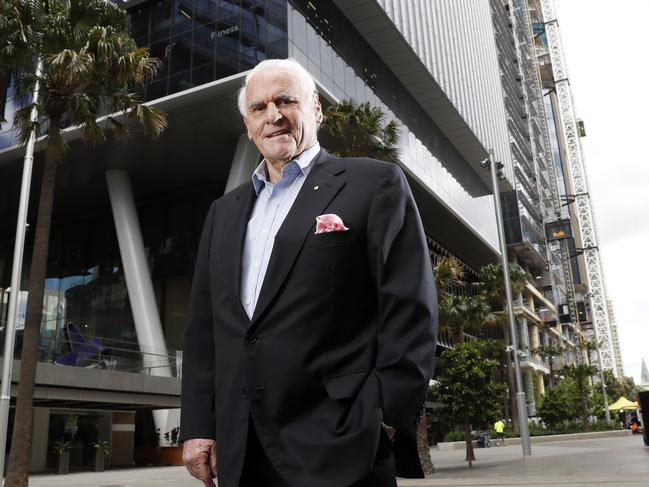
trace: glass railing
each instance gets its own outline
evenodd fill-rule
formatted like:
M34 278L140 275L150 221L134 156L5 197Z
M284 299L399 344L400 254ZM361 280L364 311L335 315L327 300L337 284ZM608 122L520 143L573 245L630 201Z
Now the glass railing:
M124 372L158 376L180 378L182 374L182 351L176 351L172 354L148 352L140 350L138 343L104 337L88 336L64 338L62 333L60 337L41 336L39 343L38 361L63 366ZM16 334L16 345L14 355L14 359L20 359L23 330L18 330Z

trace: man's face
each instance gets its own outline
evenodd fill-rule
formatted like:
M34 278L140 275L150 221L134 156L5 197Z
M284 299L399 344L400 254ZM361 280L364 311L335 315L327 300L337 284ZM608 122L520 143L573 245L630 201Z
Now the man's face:
M278 68L268 68L253 76L248 82L246 88L246 114L243 119L248 131L248 136L255 144L264 157L271 163L281 162L285 163L293 159L316 142L318 125L322 120L322 112L319 100L302 85L298 77L290 71Z

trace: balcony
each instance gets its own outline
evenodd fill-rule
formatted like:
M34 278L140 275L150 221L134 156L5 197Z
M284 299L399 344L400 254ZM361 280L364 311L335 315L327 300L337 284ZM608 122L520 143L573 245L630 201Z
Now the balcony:
M540 252L530 241L523 239L523 241L508 245L508 249L512 250L516 255L519 261L533 269L543 270L547 263L544 256Z
M34 394L34 405L41 407L69 407L93 409L122 409L126 410L145 409L180 408L181 379L176 377L163 377L95 368L62 366L50 363L39 362L37 366ZM14 360L12 370L11 398L16 398L21 361Z
M537 358L528 356L525 358L521 358L521 367L524 369L529 369L546 374L550 374L550 368L544 362Z

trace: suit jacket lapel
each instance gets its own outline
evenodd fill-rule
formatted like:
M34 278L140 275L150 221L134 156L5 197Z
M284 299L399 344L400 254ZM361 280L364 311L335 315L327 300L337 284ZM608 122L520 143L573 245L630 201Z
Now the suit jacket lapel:
M221 236L222 246L221 256L222 264L226 268L225 277L225 281L231 285L232 294L238 301L235 305L241 312L246 321L248 318L241 302L241 267L244 242L247 227L256 197L252 181L248 186L242 189L235 197L228 210L227 219L224 226L223 235Z
M322 150L318 156L298 195L275 238L273 249L260 293L251 322L252 327L265 310L286 278L309 232L314 226L316 216L321 214L344 185L346 181L338 175L343 172L344 168L340 161Z

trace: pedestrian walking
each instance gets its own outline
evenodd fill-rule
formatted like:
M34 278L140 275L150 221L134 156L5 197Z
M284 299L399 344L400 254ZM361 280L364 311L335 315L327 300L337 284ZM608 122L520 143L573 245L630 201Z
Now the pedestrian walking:
M495 422L493 427L494 431L496 434L496 440L495 445L497 446L502 445L503 447L505 443L504 440L504 434L505 424L502 419L499 419L499 420Z

